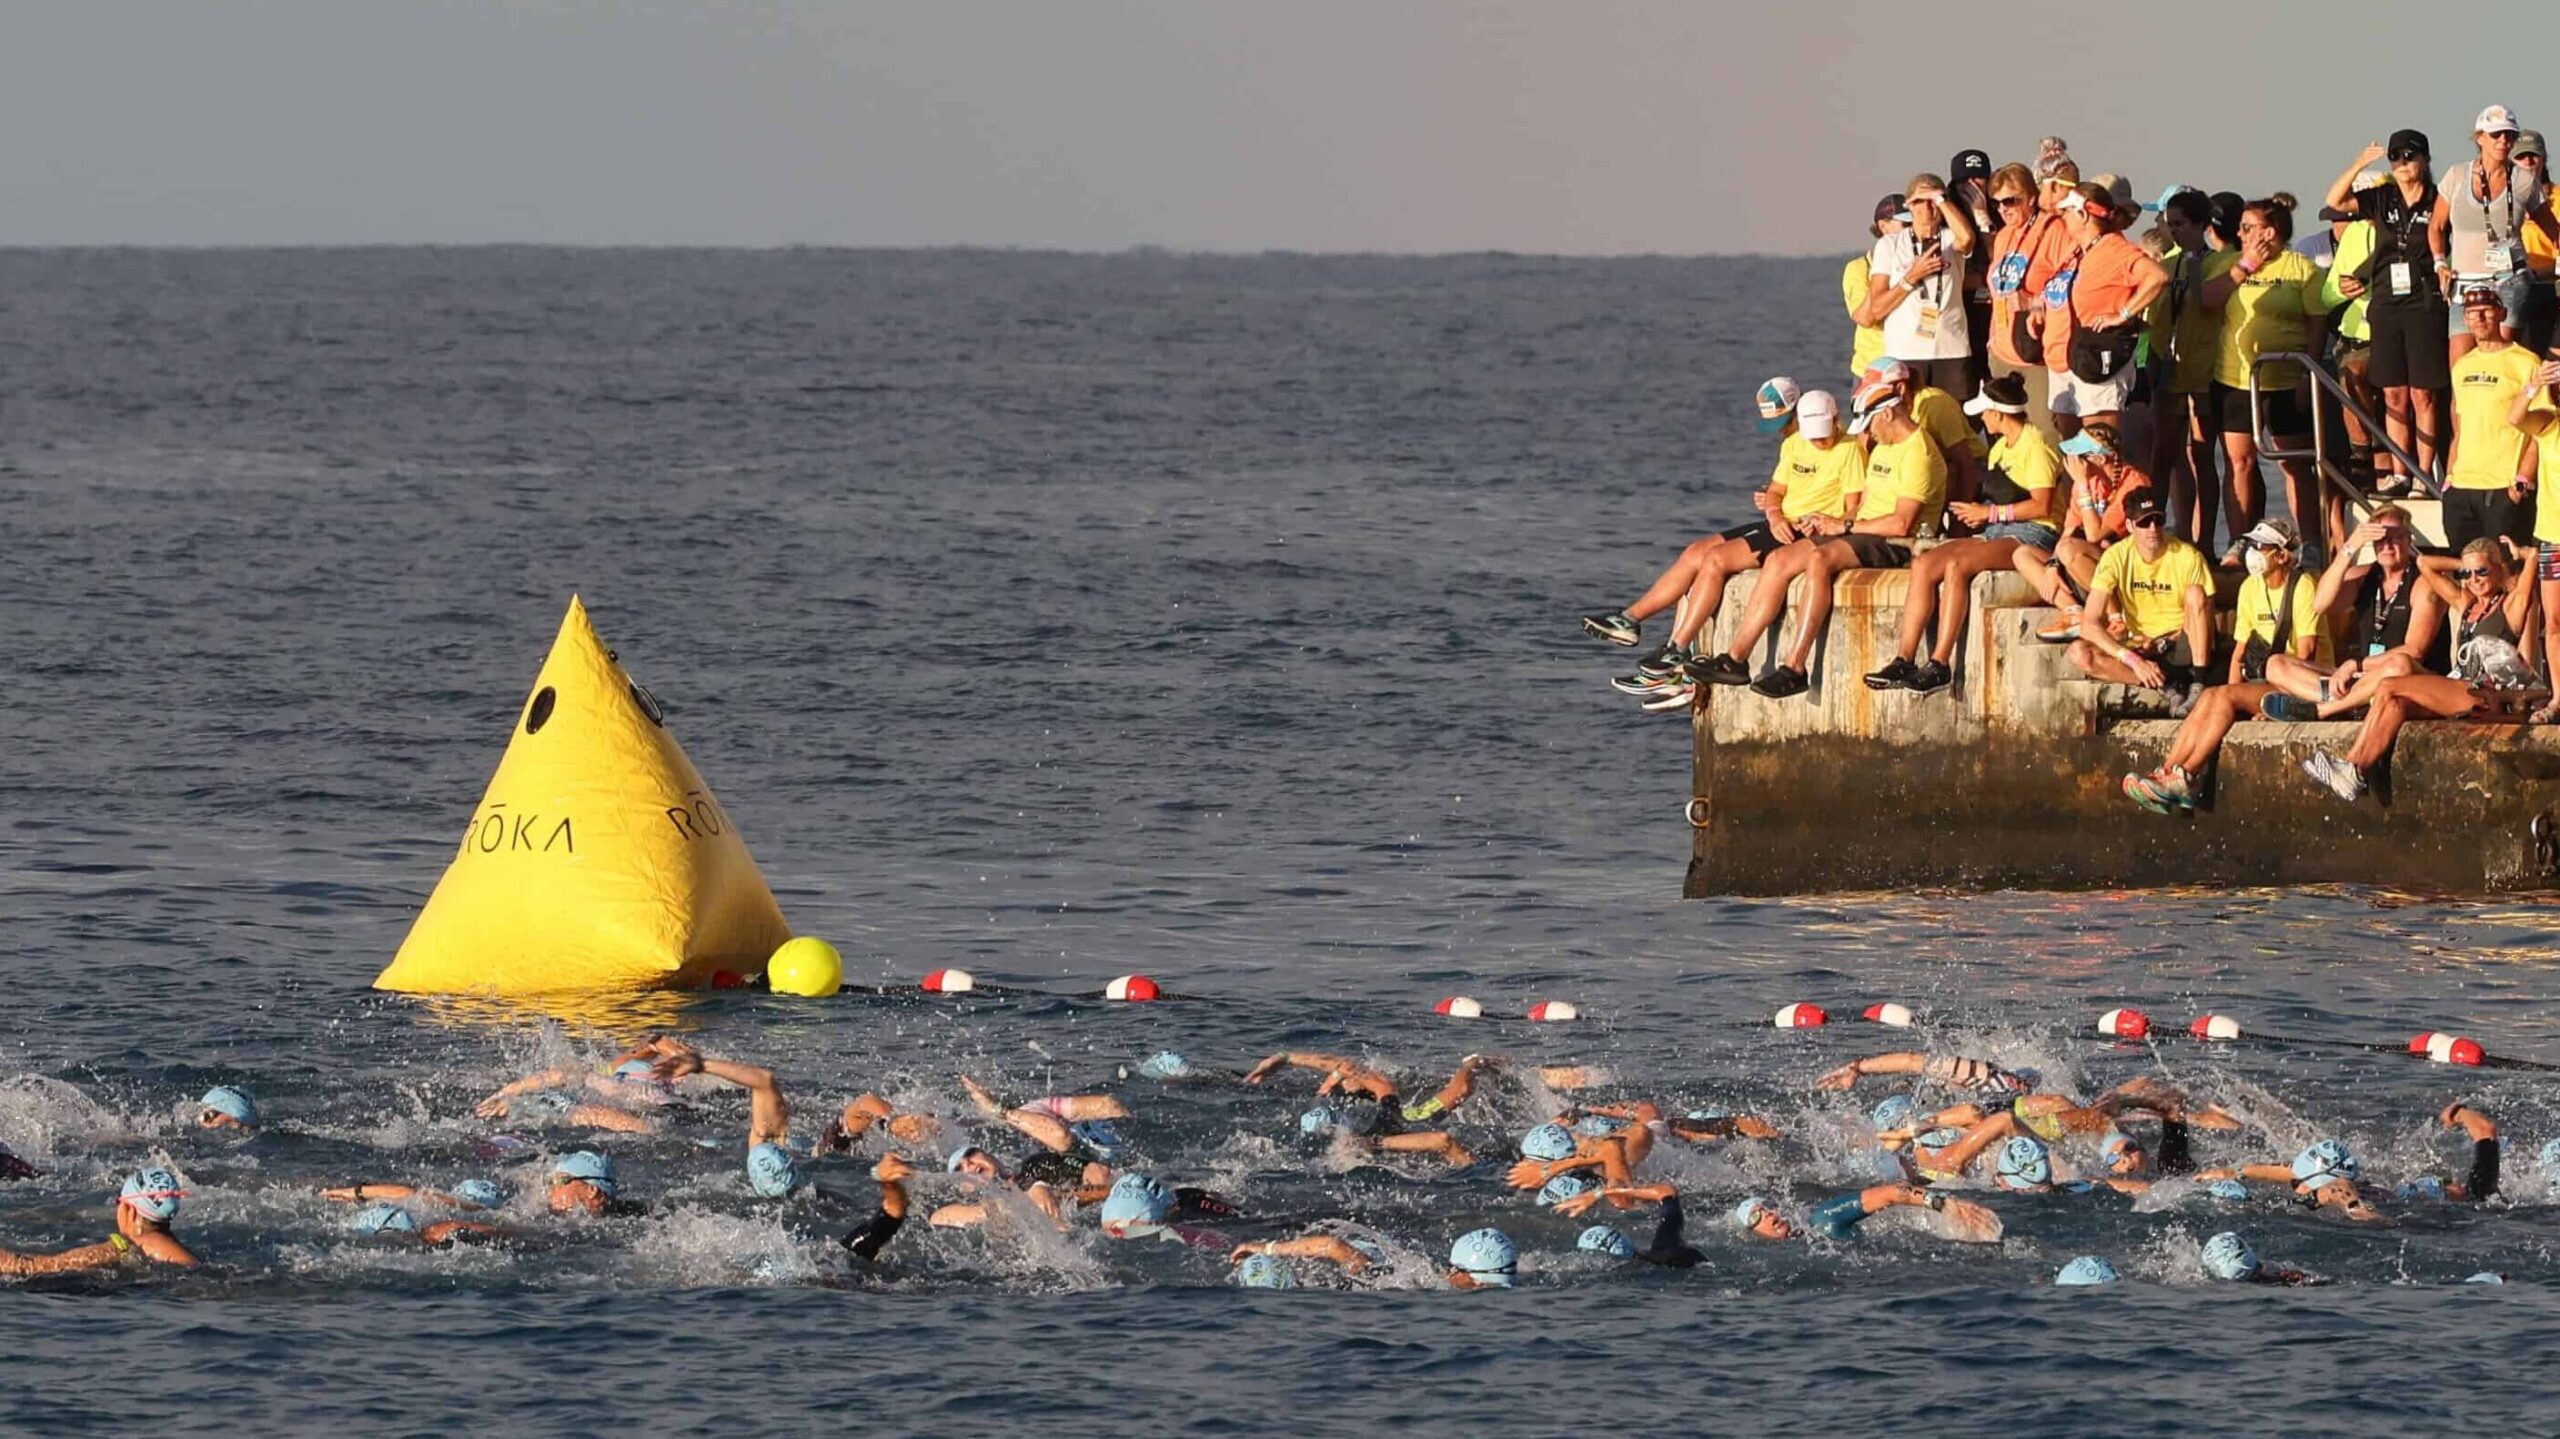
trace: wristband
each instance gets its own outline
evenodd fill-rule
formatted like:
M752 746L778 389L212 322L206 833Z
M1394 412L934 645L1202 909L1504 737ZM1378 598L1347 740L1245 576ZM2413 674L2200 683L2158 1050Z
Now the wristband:
M132 1253L134 1249L132 1242L120 1233L115 1233L108 1236L108 1242L120 1256Z

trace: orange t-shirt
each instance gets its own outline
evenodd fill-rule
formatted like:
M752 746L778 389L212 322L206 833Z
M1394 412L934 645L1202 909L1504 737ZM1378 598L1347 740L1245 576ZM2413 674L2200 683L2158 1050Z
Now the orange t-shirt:
M2066 225L2057 217L2039 214L2029 221L2005 227L1995 234L1990 269L1992 293L1992 332L1988 343L1991 354L2005 363L2023 367L2037 362L2017 353L2011 341L2015 317L2023 306L2031 305L2053 273L2070 255L2071 243ZM2022 257L2024 269L2017 268Z
M2043 365L2052 372L2070 371L2070 343L2080 320L2107 317L2127 308L2154 264L2140 246L2119 232L2103 236L2078 257L2076 275L2071 284L2069 305L2062 310L2047 312L2043 332Z

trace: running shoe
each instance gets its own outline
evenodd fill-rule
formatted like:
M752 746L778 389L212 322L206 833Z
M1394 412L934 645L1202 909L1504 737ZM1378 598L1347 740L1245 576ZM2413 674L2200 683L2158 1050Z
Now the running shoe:
M1791 666L1777 665L1757 679L1750 682L1750 687L1754 692L1773 699L1790 697L1804 693L1811 687L1806 673Z
M1686 710L1694 706L1699 691L1692 682L1680 681L1662 687L1642 703L1641 708L1649 713L1655 713Z
M1684 677L1676 676L1654 676L1640 672L1616 677L1610 680L1611 687L1623 694L1640 697L1649 697L1666 688L1687 683Z
M2158 790L2156 782L2152 777L2129 773L2123 776L2120 787L2124 795L2145 810L2156 814L2167 815L2172 812L2172 805Z
M2317 706L2289 695L2279 692L2264 696L2259 705L2262 716L2270 720L2297 723L2314 722L2319 719Z
M1916 670L1911 660L1897 656L1879 670L1863 676L1863 683L1871 690L1880 691L1907 687Z
M2080 613L2076 608L2060 610L2055 618L2036 631L2036 639L2046 643L2069 643L2079 638Z
M1746 685L1752 682L1748 669L1743 662L1725 654L1718 654L1710 656L1693 657L1685 669L1693 681L1721 685Z
M1952 683L1952 672L1948 665L1934 659L1920 663L1914 670L1906 686L1911 691L1918 694L1929 694L1948 688Z
M2192 776L2182 768L2165 765L2146 777L2155 793L2185 811L2192 811L2198 806Z
M1660 679L1677 677L1683 674L1689 657L1683 650L1667 642L1642 657L1636 662L1635 671L1638 675Z
M2378 476L2374 488L2374 493L2380 497L2396 499L2409 497L2413 492L2414 485L2410 477L2404 473L2396 472Z
M1586 614L1581 619L1581 626L1587 633L1616 645L1630 647L1637 645L1641 639L1640 625L1621 611Z
M2353 764L2323 751L2315 751L2301 766L2306 775L2316 783L2326 787L2343 801L2353 803L2365 793L2366 785L2363 775Z

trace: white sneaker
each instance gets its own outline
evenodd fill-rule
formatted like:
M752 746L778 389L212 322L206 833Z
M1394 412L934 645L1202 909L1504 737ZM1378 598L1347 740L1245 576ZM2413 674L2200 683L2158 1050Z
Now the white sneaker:
M1647 712L1664 712L1689 709L1693 706L1697 691L1694 683L1681 682L1658 689L1652 697L1644 700L1641 707Z

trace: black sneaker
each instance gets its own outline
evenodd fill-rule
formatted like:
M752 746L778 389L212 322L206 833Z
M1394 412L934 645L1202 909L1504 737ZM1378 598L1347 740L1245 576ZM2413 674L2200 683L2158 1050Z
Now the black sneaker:
M1914 693L1923 694L1933 693L1948 688L1952 683L1952 672L1948 665L1932 659L1917 665L1906 687Z
M1750 682L1750 688L1762 696L1775 699L1790 697L1804 693L1810 688L1808 676L1802 671L1786 665L1777 665L1757 679Z
M1897 656L1879 670L1863 676L1863 683L1871 690L1880 691L1908 687L1916 670L1911 660Z
M1581 626L1589 634L1619 646L1632 647L1641 641L1640 625L1621 611L1586 614L1581 619Z
M1679 678L1684 675L1689 657L1686 652L1667 643L1641 657L1635 664L1636 675L1659 680Z
M1744 685L1752 683L1747 666L1725 653L1710 656L1693 657L1687 667L1687 672L1693 680L1718 685Z

